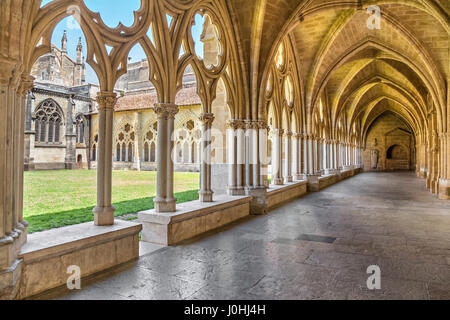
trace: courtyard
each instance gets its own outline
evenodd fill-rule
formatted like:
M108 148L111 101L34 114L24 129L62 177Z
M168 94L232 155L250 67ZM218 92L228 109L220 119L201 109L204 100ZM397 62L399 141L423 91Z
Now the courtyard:
M82 283L82 290L65 295L62 299L88 300L105 299L168 299L209 300L236 299L240 300L357 299L450 299L450 206L448 202L435 199L412 173L365 173L332 186L318 193L312 193L273 211L269 215L249 218L232 226L173 247L155 248L149 252L142 250L140 259L115 271ZM367 289L367 268L372 265L379 266L381 271L381 290L371 290ZM54 298L57 296L45 296L41 298Z
M24 218L30 224L29 229L30 233L92 221L93 217L92 211L96 203L97 174L96 170L57 170L53 171L45 171L25 172L24 183ZM154 208L153 199L156 192L156 172L140 171L113 171L113 183L112 198L113 204L117 209L115 213L117 217L122 216L129 221L135 219L134 214L140 211ZM176 172L175 177L175 189L176 197L179 203L198 199L199 173L184 173Z

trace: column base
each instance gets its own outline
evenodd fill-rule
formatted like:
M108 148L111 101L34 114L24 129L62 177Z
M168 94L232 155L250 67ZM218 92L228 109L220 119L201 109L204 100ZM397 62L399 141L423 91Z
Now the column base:
M442 200L450 200L450 180L442 179L440 179L439 182L439 193L438 198Z
M94 217L94 222L96 226L109 226L114 224L114 217L115 207L111 206L109 207L96 207L93 209Z
M4 271L0 271L0 300L13 300L17 297L20 287L20 281L22 274L23 260L17 259L13 265Z
M229 187L227 191L227 194L230 196L241 196L245 195L245 189L242 187Z
M154 203L155 211L160 213L169 212L176 212L176 199L159 199L155 198L154 201Z
M214 192L212 191L200 191L199 194L199 198L200 202L213 202L213 196Z
M289 177L285 177L284 181L286 182L284 183L289 183L293 182L293 176L287 176Z
M298 175L295 175L294 178L295 180L300 181L306 180L306 176L302 174Z
M319 178L322 175L318 174L310 174L312 175L307 175L308 187L308 191L312 192L316 192L320 191Z
M280 178L275 178L273 179L272 180L272 184L277 185L284 185L284 179Z
M15 230L10 234L0 240L0 300L6 300L15 299L18 293L22 271L22 260L17 258L22 247L27 241L27 231L28 224L24 221L18 224Z
M268 211L267 188L264 186L260 186L262 187L255 187L245 189L246 195L253 197L252 198L250 205L250 211L251 215L265 215L269 212Z

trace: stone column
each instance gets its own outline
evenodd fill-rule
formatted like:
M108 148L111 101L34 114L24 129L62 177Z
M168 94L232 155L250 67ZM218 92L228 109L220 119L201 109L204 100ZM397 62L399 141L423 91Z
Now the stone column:
M321 174L320 169L321 171L320 160L320 153L319 138L314 138L313 143L313 150L314 150L313 154L314 160L314 174L319 175Z
M313 136L307 135L305 142L306 149L305 154L306 152L307 163L306 178L308 182L308 190L314 192L319 190L319 176L317 162L318 157L317 152L318 151L317 146L317 140Z
M330 145L328 140L325 140L324 149L325 159L324 164L325 166L324 171L326 175L330 174Z
M228 194L232 196L244 195L244 189L242 183L242 167L243 163L242 156L243 154L242 149L243 143L242 139L243 121L234 119L227 122L227 160L229 169L228 172Z
M259 152L259 156L261 169L260 176L260 186L266 188L269 186L268 179L268 167L269 163L268 152L268 132L269 128L265 121L259 121L258 127L259 133L259 146L260 144Z
M283 129L273 129L272 132L272 184L277 185L283 185L284 182L282 176L282 138L284 131Z
M74 126L75 124L74 119L75 103L72 97L69 97L67 102L68 106L68 111L66 117L66 130L65 134L66 144L65 168L70 170L77 168L76 159L76 141L77 137L74 131Z
M32 118L32 114L34 111L35 97L32 91L29 91L27 97L26 101L25 124L25 138L24 144L25 142L24 166L24 170L27 171L34 170L34 158L35 136L36 132L35 131L35 124Z
M308 175L312 175L314 172L314 165L313 167L314 158L313 153L314 155L313 142L312 138L311 136L307 136L305 140L305 166L306 164L305 170L305 174Z
M154 110L158 117L157 155L157 189L156 196L154 200L155 208L156 212L176 212L176 200L174 197L173 189L174 165L174 157L177 155L173 155L174 145L173 132L174 134L174 119L179 110L176 104L159 103L154 105L153 111Z
M262 174L263 165L267 163L267 126L264 120L255 120L257 121L246 122L247 134L248 139L247 150L248 157L247 160L249 164L250 176L245 190L247 195L252 197L251 206L251 215L263 215L267 213L267 200L266 193L267 187L263 180L264 178Z
M289 183L293 181L292 170L292 140L293 134L290 130L285 133L285 165L284 163L285 169L285 178L284 176L285 183Z
M228 120L227 123L227 152L228 174L228 195L235 196L237 192L237 139L236 135L237 125L236 120Z
M252 172L253 168L252 167L251 160L252 152L251 154L252 140L251 125L251 121L247 120L244 121L245 125L244 138L245 143L244 141L245 166L244 164L245 188L246 192L250 187L252 183Z
M211 113L202 113L199 118L202 123L202 159L201 164L200 185L200 189L199 194L201 202L213 202L213 192L211 189L211 132L212 124L214 120L214 115Z
M442 164L441 175L439 179L439 191L438 198L444 200L450 200L450 170L447 158L450 157L450 153L448 151L442 155L443 159L441 160ZM450 133L441 133L441 150L450 150Z
M236 183L237 193L243 195L245 194L244 181L245 159L245 126L244 121L237 122L236 136L237 150L237 154Z
M0 205L0 299L12 299L17 295L21 271L22 260L17 260L20 249L27 239L27 224L23 219L22 205L23 197L23 187L25 112L25 96L32 86L32 78L20 73L21 66L12 60L0 57L0 186L0 194L2 198Z
M135 126L135 130L134 153L134 161L136 168L136 170L141 171L141 159L145 158L143 155L143 148L141 135L142 136L146 133L142 133L141 121L142 115L139 111L137 114L136 112Z
M99 140L98 145L97 176L97 206L93 209L95 225L100 226L114 225L114 215L115 209L112 205L111 192L112 194L112 160L113 154L112 150L113 120L114 107L117 101L116 94L112 92L99 92L97 96L98 108L99 129L98 136Z
M296 133L292 136L294 137L293 150L294 159L293 160L293 167L294 179L297 180L303 180L301 164L302 163L301 158L302 158L301 147L301 136L303 136L299 133Z

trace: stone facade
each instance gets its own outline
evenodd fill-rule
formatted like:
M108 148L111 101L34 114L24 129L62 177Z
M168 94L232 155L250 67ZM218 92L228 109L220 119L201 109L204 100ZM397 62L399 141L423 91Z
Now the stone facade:
M414 170L416 165L415 146L414 136L407 125L400 119L393 114L387 114L380 117L372 126L367 138L366 148L364 152L364 167L366 171L405 170Z

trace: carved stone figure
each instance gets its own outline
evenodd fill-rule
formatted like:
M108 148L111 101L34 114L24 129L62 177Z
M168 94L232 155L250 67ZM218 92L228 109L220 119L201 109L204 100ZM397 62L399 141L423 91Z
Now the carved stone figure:
M371 167L372 169L376 169L378 168L379 152L379 151L375 149L371 151Z

